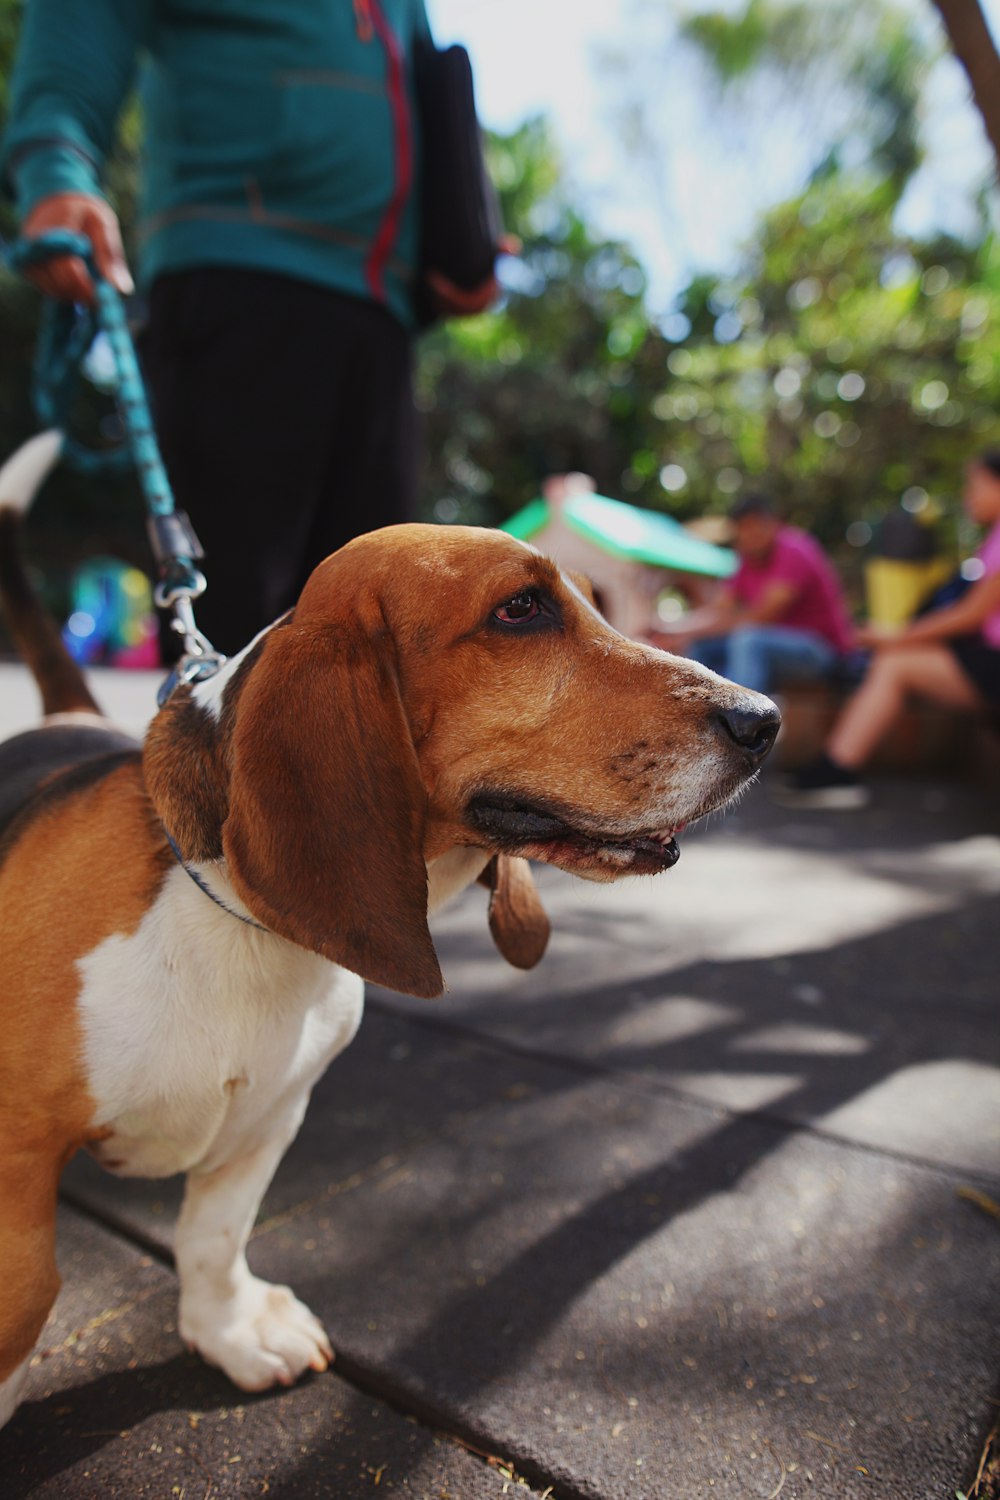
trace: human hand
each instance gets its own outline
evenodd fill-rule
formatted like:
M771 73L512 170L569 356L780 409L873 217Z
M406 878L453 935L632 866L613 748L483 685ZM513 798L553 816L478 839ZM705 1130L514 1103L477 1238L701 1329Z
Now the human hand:
M426 277L436 311L441 317L468 316L484 311L500 297L501 289L496 276L492 275L472 289L462 288L441 273L430 269Z
M117 217L105 200L95 195L74 192L52 194L38 201L25 217L20 229L24 239L36 238L52 230L64 230L82 235L90 241L98 268L103 276L124 295L135 289L124 255ZM85 263L77 256L57 256L27 270L25 274L42 292L58 300L92 304L94 299L93 284Z
M495 274L491 274L474 288L462 288L438 271L431 269L426 274L427 284L431 292L437 313L443 317L474 315L487 309L501 296L502 288ZM517 255L520 251L521 243L515 236L503 235L497 248L499 254Z
M903 632L902 627L892 627L871 622L856 627L856 644L861 648L873 650L886 649L900 642Z

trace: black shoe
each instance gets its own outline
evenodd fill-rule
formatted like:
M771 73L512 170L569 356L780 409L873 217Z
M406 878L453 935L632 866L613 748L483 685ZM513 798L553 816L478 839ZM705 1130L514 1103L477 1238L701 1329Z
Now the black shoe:
M824 755L799 769L785 773L775 782L772 795L781 804L810 810L853 810L867 806L871 798L870 790L854 772L838 766Z

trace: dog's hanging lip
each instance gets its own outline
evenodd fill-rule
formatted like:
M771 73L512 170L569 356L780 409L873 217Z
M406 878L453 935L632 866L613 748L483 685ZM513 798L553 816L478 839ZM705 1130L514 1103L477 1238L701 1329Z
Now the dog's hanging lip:
M579 826L568 816L548 805L532 803L504 793L481 792L468 803L467 814L470 824L499 848L555 862L573 863L574 859L594 858L621 864L623 874L630 866L641 865L654 870L671 868L678 860L680 851L676 841L677 828L666 828L623 835Z
M484 792L473 796L467 807L467 816L474 827L503 843L510 842L521 843L564 837L572 832L572 826L560 812L542 803L528 802L507 794Z

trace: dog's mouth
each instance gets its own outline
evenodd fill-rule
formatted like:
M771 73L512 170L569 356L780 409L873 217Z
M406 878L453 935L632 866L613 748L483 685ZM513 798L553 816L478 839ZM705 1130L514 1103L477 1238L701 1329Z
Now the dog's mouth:
M500 850L553 864L570 871L612 880L620 875L656 874L673 867L681 853L675 838L684 826L635 832L623 835L581 826L569 820L566 814L551 807L496 793L479 793L470 800L466 815L471 826Z

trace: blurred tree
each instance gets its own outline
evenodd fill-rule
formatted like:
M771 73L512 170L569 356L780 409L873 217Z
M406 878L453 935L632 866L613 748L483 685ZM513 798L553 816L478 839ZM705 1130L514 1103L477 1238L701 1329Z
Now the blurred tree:
M815 172L839 167L895 182L900 195L921 164L919 121L922 92L937 54L926 25L888 0L858 6L851 0L746 0L734 7L665 7L656 0L632 0L621 45L605 49L606 109L612 141L618 142L622 166L662 225L662 261L675 277L728 256L733 243L751 235L757 218L776 202L798 193Z
M656 476L659 465L656 424L649 407L649 390L657 384L669 346L647 316L643 298L645 279L634 255L624 246L598 238L571 203L548 127L535 119L508 136L489 138L490 165L500 192L505 224L522 242L522 253L507 271L509 290L501 309L477 319L447 325L423 340L417 393L425 415L428 459L423 488L425 513L440 520L494 521L507 515L538 493L539 482L547 473L572 469L586 471L610 494L625 490L650 502L662 494Z
M672 467L672 507L680 515L723 509L745 484L763 484L775 494L791 518L811 528L840 552L847 537L866 539L856 522L872 524L904 495L918 509L929 498L950 511L970 453L1000 437L1000 250L992 235L976 248L943 238L927 244L902 237L893 227L893 188L853 184L836 175L818 178L799 196L768 214L742 275L714 285L706 301L717 317L714 336L692 332L668 355L665 385L653 408L664 417L664 451Z
M726 278L703 273L692 280L660 327L644 307L641 276L627 250L600 242L569 204L548 133L537 121L491 147L508 224L526 243L501 312L441 329L425 342L420 375L430 458L424 491L426 514L442 519L496 521L533 496L547 471L576 467L594 475L599 489L689 518L726 509L740 489L753 482L769 486L794 519L816 531L845 560L855 556L844 538L856 540L902 497L951 510L968 454L1000 434L1000 252L991 235L972 247L944 237L924 244L894 229L899 179L825 163L802 192L765 216L738 272Z
M699 89L712 99L719 133L741 157L743 171L773 193L736 271L724 278L702 272L693 277L662 326L676 339L653 410L664 418L662 479L671 509L680 516L724 508L744 484L761 481L774 491L790 514L843 554L846 535L860 544L870 525L905 493L909 505L954 497L968 453L998 435L997 251L984 207L970 244L947 238L921 244L895 229L896 209L921 160L921 96L935 52L908 14L885 2L863 7L837 0L818 6L795 0L747 0L735 9L693 12L675 30L660 7L636 0L635 14L645 26L644 41L617 60L626 148L638 166L670 174L671 135L665 123L678 109L676 95L663 84L666 69L701 65ZM800 183L777 207L768 173L776 134L793 143L782 155Z
M763 115L797 121L804 147L813 154L813 171L830 161L850 161L854 167L865 166L901 190L919 163L917 120L921 81L930 56L912 21L886 0L859 7L850 0L827 0L819 6L806 0L749 0L742 11L704 11L690 14L680 25L680 36L693 44L710 63L723 89L726 104L741 115L744 134L754 135L754 121Z
M934 0L952 48L967 74L974 99L979 110L997 162L1000 167L1000 58L978 0Z

